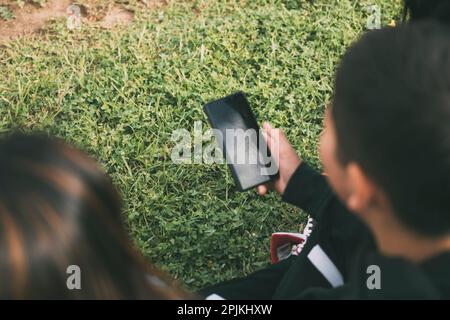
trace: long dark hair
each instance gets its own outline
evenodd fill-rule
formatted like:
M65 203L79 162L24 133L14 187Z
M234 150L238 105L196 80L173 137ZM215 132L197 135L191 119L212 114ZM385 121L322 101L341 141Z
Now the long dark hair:
M120 197L109 178L91 158L60 140L40 134L24 134L16 133L0 138L0 298L7 299L148 299L184 298L188 296L181 290L174 288L170 280L147 263L134 247L128 236L122 220ZM78 266L81 273L81 289L68 289L68 266Z

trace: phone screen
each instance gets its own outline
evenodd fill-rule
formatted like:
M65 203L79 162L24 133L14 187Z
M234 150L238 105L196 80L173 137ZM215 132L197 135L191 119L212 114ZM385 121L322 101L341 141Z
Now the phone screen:
M221 99L207 103L204 108L211 126L213 127L217 142L221 148L227 163L240 190L243 191L268 182L276 175L278 170L274 165L265 141L259 129L257 122L244 93L239 92Z

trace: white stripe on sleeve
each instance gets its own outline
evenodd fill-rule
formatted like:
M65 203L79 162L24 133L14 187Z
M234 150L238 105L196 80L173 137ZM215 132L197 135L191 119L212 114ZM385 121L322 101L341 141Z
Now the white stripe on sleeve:
M318 244L311 249L307 256L311 262L318 270L330 283L334 287L340 286L344 284L343 277L342 275L333 262Z

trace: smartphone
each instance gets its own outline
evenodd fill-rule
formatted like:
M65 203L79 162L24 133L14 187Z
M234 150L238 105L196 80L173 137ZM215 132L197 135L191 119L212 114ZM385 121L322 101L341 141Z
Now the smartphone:
M278 169L271 156L270 152L259 128L258 124L245 95L243 92L238 92L217 100L208 103L203 107L210 124L214 130L214 134L217 142L231 171L233 177L239 190L244 191L269 182L276 177L278 173Z

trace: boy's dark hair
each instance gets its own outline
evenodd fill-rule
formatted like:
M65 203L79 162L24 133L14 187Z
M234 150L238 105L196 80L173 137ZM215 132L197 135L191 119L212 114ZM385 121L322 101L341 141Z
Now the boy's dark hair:
M404 0L404 21L408 17L410 21L417 21L427 19L433 19L450 25L450 0Z
M441 24L428 21L368 32L347 51L337 71L332 113L337 134L339 160L344 164L354 161L361 165L366 174L370 177L383 189L400 221L420 234L437 237L450 233L450 29Z

